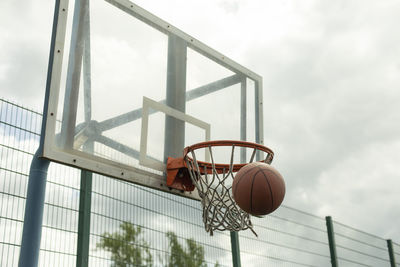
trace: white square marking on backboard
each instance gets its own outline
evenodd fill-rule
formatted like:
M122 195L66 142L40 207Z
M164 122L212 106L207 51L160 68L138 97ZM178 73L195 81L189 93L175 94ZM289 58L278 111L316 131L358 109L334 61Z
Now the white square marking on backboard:
M170 107L164 104L157 102L146 97L143 97L142 118L141 140L140 145L140 152L139 163L140 165L164 172L166 171L166 165L162 162L152 159L147 156L147 145L148 129L149 109L151 108L158 111L165 113L165 114L185 122L187 122L200 128L205 130L206 141L210 141L210 124L200 120Z

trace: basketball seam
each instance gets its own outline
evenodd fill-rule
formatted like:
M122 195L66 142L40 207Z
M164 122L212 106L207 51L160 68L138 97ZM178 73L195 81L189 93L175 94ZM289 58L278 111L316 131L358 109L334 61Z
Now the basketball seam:
M269 190L271 195L271 211L273 210L274 206L274 201L272 189L268 179L265 174L265 173L261 171L268 185Z
M252 197L253 193L254 181L257 174L257 172L253 175L252 180L251 190L250 199L250 211L253 212L253 204L252 206L253 202L253 195Z
M252 178L253 178L252 183L251 189L250 202L251 212L253 212L252 205L253 207L252 203L253 205L253 196L252 198L253 191L254 181L257 176L257 175L259 172L263 172L263 169L258 166L255 166L256 170L257 169L259 170L255 172Z
M251 167L250 169L245 172L246 173L241 174L241 177L240 175L239 179L236 184L235 191L234 190L233 195L236 195L236 191L238 190L239 182L243 180L242 178L245 176L246 176L247 173L251 171L253 171L253 170Z

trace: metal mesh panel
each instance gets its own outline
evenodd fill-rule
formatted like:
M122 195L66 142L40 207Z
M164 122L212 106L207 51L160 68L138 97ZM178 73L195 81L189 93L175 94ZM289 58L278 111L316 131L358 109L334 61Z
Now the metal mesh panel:
M395 259L397 260L396 265L396 266L400 266L400 244L393 242L393 247Z
M0 266L17 266L20 242L22 232L27 184L27 176L32 156L39 141L39 137L41 116L40 114L4 100L0 100Z
M329 249L325 224L325 220L319 217L283 206L272 214L262 218L252 218L254 225L254 229L258 234L260 238L255 238L250 231L240 232L241 261L244 266L329 266L330 262Z
M386 240L381 238L334 221L335 239L339 265L344 266L389 266L390 264Z
M176 234L178 240L182 245L186 243L186 239L194 239L198 245L204 246L205 260L208 264L214 264L218 261L223 266L230 266L231 258L229 233L216 233L214 237L209 237L202 224L200 203L165 193L98 175L94 175L93 180L92 209L90 251L90 266L104 265L108 262L110 257L109 253L96 247L105 232L118 232L120 224L127 221L136 227L140 226L142 230L142 236L147 242L154 261L154 266L165 266L170 253L167 236L170 231Z
M52 163L49 169L46 189L45 204L43 218L43 223L41 245L41 249L39 261L39 266L74 266L76 261L79 204L79 192L80 172L79 170Z

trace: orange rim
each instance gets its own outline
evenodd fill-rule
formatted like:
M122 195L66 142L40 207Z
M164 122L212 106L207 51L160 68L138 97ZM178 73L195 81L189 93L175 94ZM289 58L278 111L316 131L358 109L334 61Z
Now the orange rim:
M203 148L221 146L235 146L242 147L251 148L268 153L268 154L272 162L274 155L273 151L269 148L265 146L255 143L245 141L227 140L218 140L214 141L208 141L199 143L189 146L184 149L184 158L188 158L191 162L193 159L187 154L198 149ZM227 170L230 168L230 164L226 164L214 163L214 168L220 172L222 172L224 169ZM235 172L239 171L243 167L249 163L240 163L238 164L233 164L232 171ZM213 164L209 162L197 161L198 165L202 167L206 167L206 169L213 168ZM258 162L265 162L265 160L262 160Z

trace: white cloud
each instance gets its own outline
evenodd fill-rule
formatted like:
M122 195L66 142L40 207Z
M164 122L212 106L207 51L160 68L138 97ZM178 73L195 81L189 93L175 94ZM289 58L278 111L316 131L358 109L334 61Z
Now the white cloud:
M30 106L36 109L40 109L43 104L43 97L45 90L45 85L51 33L52 19L54 4L52 1L42 0L39 4L32 1L28 1L23 4L13 1L3 1L0 5L0 32L1 36L0 41L0 86L3 98L29 101Z
M319 215L330 214L334 214L337 221L344 222L358 228L365 229L371 229L372 232L384 238L393 238L397 241L400 237L396 229L400 222L400 204L398 200L398 193L396 189L399 188L398 178L400 175L397 158L400 147L400 141L372 144L349 156L342 159L319 175L317 184L314 189L314 192L310 192L310 202L319 203L319 199L324 199L324 203L320 203L317 208ZM393 223L382 227L389 218ZM375 219L366 219L371 217Z

